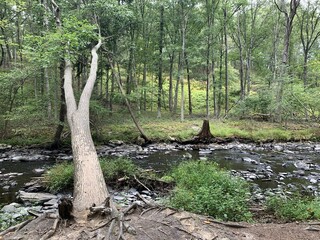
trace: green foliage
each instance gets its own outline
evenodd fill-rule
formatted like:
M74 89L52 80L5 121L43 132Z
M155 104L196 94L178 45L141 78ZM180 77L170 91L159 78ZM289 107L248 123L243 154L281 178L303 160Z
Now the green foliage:
M171 176L170 176L164 175L166 176L162 176L160 179L160 180L165 182L168 183L174 182L174 178Z
M266 203L268 210L274 213L278 217L284 220L289 221L303 221L316 219L320 220L320 199L318 198L313 199L305 197L299 196L289 197L277 196L268 198Z
M64 162L63 163L57 164L50 169L48 171L45 175L45 182L48 189L52 192L57 192L63 190L69 189L73 187L73 183L74 167L72 163ZM124 177L128 177L132 176L137 173L137 167L130 160L126 159L118 158L120 159L104 159L100 160L100 164L104 177L107 182L115 181L119 178Z
M14 214L10 213L1 213L0 211L0 232L1 232L10 227L18 224L32 218L28 212L26 210L25 213L19 217L17 218L14 217Z
M29 59L34 62L38 63L40 66L45 67L53 66L53 64L60 60L62 55L63 57L66 53L66 49L71 54L67 57L76 58L80 51L85 51L89 45L93 42L98 40L98 36L95 32L96 27L85 20L81 20L76 17L71 15L67 18L63 19L63 30L58 29L53 32L49 32L43 35L25 35L25 43L24 52Z
M105 158L100 161L101 168L106 181L108 182L117 180L118 178L125 177L131 177L136 174L137 174L138 170L137 166L133 164L134 163L130 160L122 158L114 159L107 159Z
M252 117L252 118L261 116L266 115L271 112L272 104L272 93L268 90L265 89L261 90L256 93L251 94L250 96L246 97L244 101L240 102L238 106L236 107L232 113L234 115L237 117L244 118Z
M57 164L48 170L45 175L44 182L45 182L48 189L52 192L57 192L66 189L73 187L73 183L74 167L72 163L64 162L63 163Z
M189 211L201 214L209 215L222 220L239 221L247 221L251 219L251 214L248 209L247 201L250 194L248 185L245 181L235 177L231 177L229 173L219 169L215 163L199 161L191 161L189 162L183 163L173 170L172 175L176 183L176 187L173 192L170 202L173 207L180 208Z

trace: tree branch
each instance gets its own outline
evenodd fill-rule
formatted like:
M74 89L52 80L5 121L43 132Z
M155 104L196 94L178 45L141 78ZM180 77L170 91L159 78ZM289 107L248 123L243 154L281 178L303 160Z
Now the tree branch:
M94 46L91 51L92 57L90 70L88 79L81 95L78 108L82 110L80 111L89 111L89 104L91 96L96 79L97 72L98 66L98 56L97 52L102 44L101 38L99 35L99 40L97 44L97 45Z
M70 122L72 114L76 111L77 107L73 89L72 84L72 65L71 60L67 59L65 59L65 63L64 80L65 78L64 85L65 97L67 109L67 113L68 121Z

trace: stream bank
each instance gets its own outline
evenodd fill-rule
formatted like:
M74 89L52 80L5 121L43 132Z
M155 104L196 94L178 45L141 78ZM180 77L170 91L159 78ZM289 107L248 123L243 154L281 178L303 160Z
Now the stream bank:
M235 142L223 144L189 145L158 143L142 147L138 145L130 144L125 144L119 140L106 145L98 146L97 150L99 157L106 157L111 158L124 157L130 159L140 167L147 169L151 168L157 171L167 171L174 166L181 162L193 159L199 159L203 161L214 161L221 167L231 171L232 175L239 176L252 183L253 200L257 202L264 201L267 196L284 193L289 194L298 191L305 194L318 196L320 187L320 144L311 142L299 143L270 143L260 144ZM10 146L0 147L0 203L9 203L15 201L15 193L27 182L33 177L39 176L49 167L58 162L65 161L71 161L72 155L70 149L65 149L58 151L51 151L43 149L31 148L14 148Z

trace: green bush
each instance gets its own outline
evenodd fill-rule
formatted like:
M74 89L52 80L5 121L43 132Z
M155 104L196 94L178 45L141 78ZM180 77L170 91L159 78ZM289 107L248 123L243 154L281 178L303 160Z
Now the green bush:
M114 159L105 159L105 158L100 161L100 163L104 177L107 182L116 180L121 177L127 176L128 177L132 176L138 172L138 169L134 163L130 160L122 158Z
M170 202L173 207L174 207L201 214L209 215L218 219L234 221L247 221L251 219L251 214L248 209L248 204L247 204L250 193L248 184L243 180L239 178L233 177L227 172L219 169L215 163L199 161L191 161L189 162L183 163L173 170L172 175L176 183L176 187L173 192Z
M47 171L47 172L44 176L45 183L49 190L49 191L53 192L57 192L66 189L73 187L73 183L74 167L72 163L64 162L55 165Z
M320 219L320 199L318 198L313 199L299 196L295 196L290 198L281 196L275 196L267 199L267 206L268 210L274 213L278 217L284 220L291 221L302 221L314 219Z
M74 167L72 163L62 162L64 163L57 164L50 169L45 175L45 181L46 185L51 192L56 192L70 188L72 188L73 184ZM126 176L133 176L137 171L137 167L130 160L126 159L101 159L100 164L101 168L106 181L108 182L116 180L118 178Z

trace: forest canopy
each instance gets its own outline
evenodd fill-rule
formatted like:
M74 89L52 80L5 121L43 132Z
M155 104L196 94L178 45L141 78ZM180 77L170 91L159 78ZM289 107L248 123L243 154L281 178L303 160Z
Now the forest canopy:
M125 100L117 83L118 78L134 111L140 114L155 112L159 118L164 113L180 117L182 122L185 116L204 116L210 118L250 118L276 122L303 120L318 121L320 114L320 91L319 87L320 67L320 25L320 2L316 0L266 0L244 0L238 1L216 0L160 0L156 1L142 0L53 1L47 0L36 1L26 0L1 0L0 7L0 131L2 139L19 133L19 129L28 128L36 122L42 127L63 124L64 98L62 93L63 69L63 60L67 53L74 67L73 71L75 96L80 94L88 77L91 59L91 49L99 40L99 28L103 46L99 50L99 63L97 79L91 101L91 121L101 122L102 118L121 110ZM59 5L59 11L63 28L58 28L55 7L55 3Z

